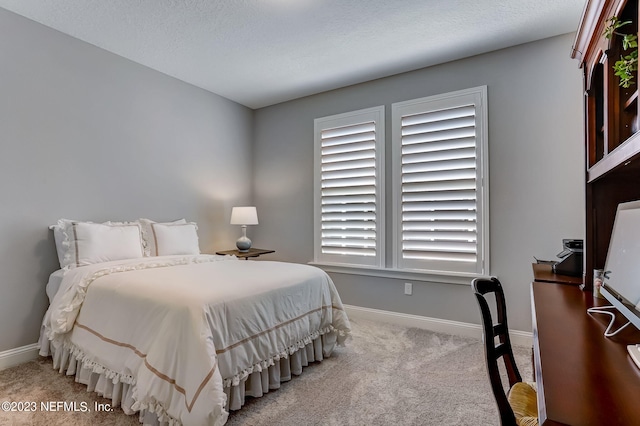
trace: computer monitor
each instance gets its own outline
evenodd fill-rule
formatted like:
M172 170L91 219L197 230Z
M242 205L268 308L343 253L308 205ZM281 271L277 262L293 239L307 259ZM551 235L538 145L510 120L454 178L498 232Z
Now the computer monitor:
M601 294L638 329L640 329L640 200L619 204L616 215L606 260L605 271L610 271L601 288Z

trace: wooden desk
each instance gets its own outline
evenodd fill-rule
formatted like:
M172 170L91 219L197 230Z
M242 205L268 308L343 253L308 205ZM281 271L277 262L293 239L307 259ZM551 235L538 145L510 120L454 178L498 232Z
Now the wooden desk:
M548 264L543 264L533 263L532 266L533 267L534 279L536 281L557 283L562 284L579 285L583 285L583 277L576 277L572 276L555 274L553 271L552 266Z
M603 333L609 321L609 316L598 314L589 315L585 309L594 306L593 293L581 290L576 286L562 285L534 281L531 289L533 317L535 376L538 388L539 421L541 425L625 425L640 424L640 371L627 353L626 345L640 343L640 331L631 326L611 338L604 338ZM596 305L607 305L608 301L597 299Z

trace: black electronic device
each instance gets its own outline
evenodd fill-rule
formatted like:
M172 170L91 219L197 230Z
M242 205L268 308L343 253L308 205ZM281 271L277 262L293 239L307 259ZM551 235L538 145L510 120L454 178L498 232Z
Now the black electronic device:
M562 259L554 264L552 267L554 273L562 275L575 276L581 277L583 274L583 240L579 239L563 239L563 250L556 255Z

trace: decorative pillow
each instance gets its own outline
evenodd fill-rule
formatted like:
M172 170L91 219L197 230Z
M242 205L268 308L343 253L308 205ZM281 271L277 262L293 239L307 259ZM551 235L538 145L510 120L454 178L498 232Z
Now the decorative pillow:
M152 220L144 218L140 218L139 222L142 228L142 234L145 250L145 256L157 256L156 242L153 230L151 225L158 223ZM160 224L164 225L179 224L185 224L188 222L184 219L180 219L172 222L165 222Z
M155 243L155 252L157 256L170 255L196 255L200 253L197 231L197 225L191 222L190 223L178 224L172 223L168 224L160 223L152 223L151 225Z
M92 223L81 222L73 224L73 231L74 241L76 248L76 257L75 261L77 266L82 266L96 263L127 259L141 258L144 254L143 244L140 225L136 223L120 224L98 224Z
M95 263L126 259L143 257L144 253L141 228L137 222L126 223L118 222L106 222L101 224L60 219L57 224L51 227L54 231L54 237L61 267L71 267L82 266Z

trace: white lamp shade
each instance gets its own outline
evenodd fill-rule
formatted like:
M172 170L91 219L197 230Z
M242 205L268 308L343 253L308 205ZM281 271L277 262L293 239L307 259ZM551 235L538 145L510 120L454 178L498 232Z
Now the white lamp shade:
M257 211L256 207L251 206L249 207L232 207L231 219L230 224L235 225L257 225L258 223Z

